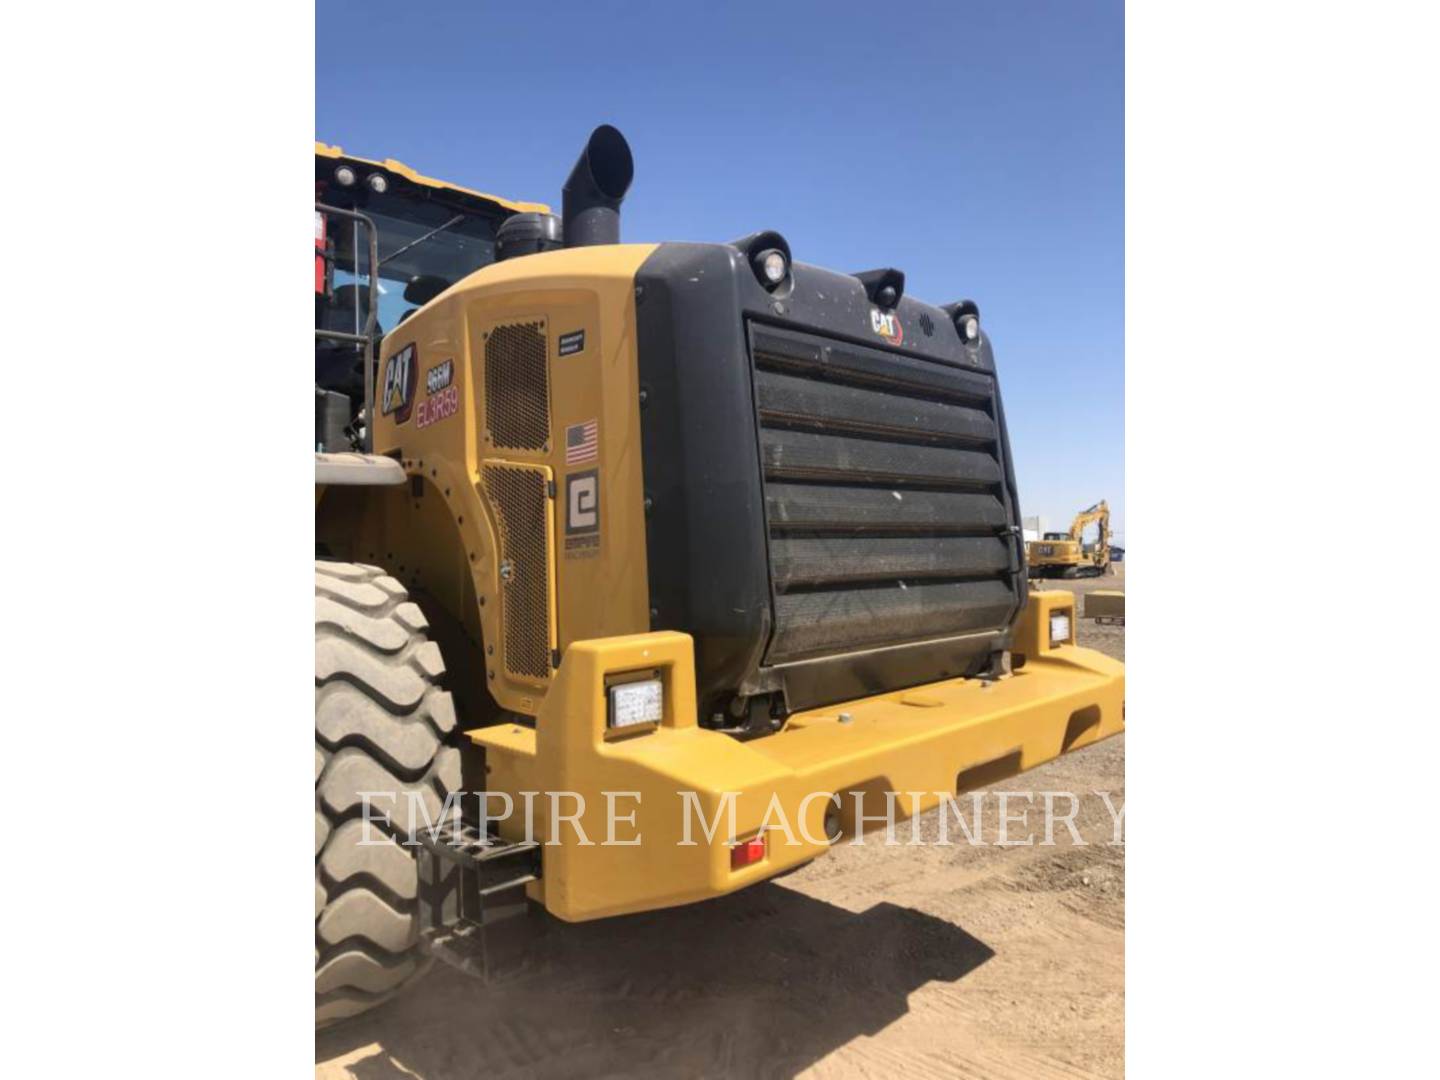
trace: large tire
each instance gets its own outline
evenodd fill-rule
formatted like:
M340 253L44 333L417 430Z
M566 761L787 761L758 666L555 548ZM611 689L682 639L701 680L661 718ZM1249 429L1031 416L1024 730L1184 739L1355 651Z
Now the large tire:
M452 696L437 685L445 669L437 645L426 638L427 621L399 582L373 566L317 560L315 580L316 694L315 732L316 882L316 1021L318 1027L376 1006L422 974L429 962L420 948L421 901L426 899L415 852L371 825L371 844L362 845L362 791L396 792L396 800L372 800L371 823L390 812L405 829L407 792L417 792L435 822L448 794L460 788L460 753L445 742L456 726Z

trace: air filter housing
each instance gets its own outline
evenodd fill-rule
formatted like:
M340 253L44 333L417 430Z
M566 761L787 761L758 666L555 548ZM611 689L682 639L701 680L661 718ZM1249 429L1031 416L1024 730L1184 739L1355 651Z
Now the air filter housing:
M554 214L533 212L515 214L501 224L496 235L496 261L557 249L563 246L563 230L560 218Z

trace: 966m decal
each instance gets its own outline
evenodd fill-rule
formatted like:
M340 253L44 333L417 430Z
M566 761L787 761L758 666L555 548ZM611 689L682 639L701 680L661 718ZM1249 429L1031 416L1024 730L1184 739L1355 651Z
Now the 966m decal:
M427 397L421 400L415 408L416 428L423 428L455 415L459 410L458 386L453 385L454 360L448 359L427 370L425 380Z
M426 389L428 394L434 394L451 385L453 377L453 361L448 359L428 369L426 375Z

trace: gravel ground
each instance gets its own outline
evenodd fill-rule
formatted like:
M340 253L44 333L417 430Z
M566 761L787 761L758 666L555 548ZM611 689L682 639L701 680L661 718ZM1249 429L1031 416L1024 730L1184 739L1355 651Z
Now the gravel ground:
M373 1013L316 1037L317 1076L348 1077L735 1076L1069 1078L1123 1076L1124 964L1124 848L1112 845L1113 817L1095 792L1108 792L1117 810L1125 799L1123 734L994 786L1007 792L1035 793L1034 824L1045 791L1079 794L1078 845L1061 826L1052 846L996 847L996 801L992 792L983 804L981 832L989 846L838 846L830 855L776 882L691 907L571 927L541 940L520 975L491 989L438 964L416 988ZM1080 643L1124 659L1124 628L1080 622ZM1052 585L1082 593L1097 588L1124 588L1123 563L1115 576ZM920 819L921 839L936 834L936 813ZM1012 815L1024 809L1023 794L1010 804Z

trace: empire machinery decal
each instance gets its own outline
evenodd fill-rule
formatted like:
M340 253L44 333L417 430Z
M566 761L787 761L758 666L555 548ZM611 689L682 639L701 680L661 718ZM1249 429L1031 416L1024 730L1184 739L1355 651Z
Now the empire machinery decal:
M415 344L405 345L387 360L384 371L380 397L382 415L393 415L395 424L404 424L410 416L418 380L418 367Z
M598 554L600 543L598 468L570 474L566 478L565 495L566 506L564 548L567 557L590 557Z
M871 328L877 334L884 338L892 345L898 346L903 342L904 334L903 326L894 312L882 312L879 308L872 307L870 313Z
M455 415L459 410L458 387L453 384L453 360L447 360L427 370L425 380L427 397L419 402L415 410L417 428L423 428Z

